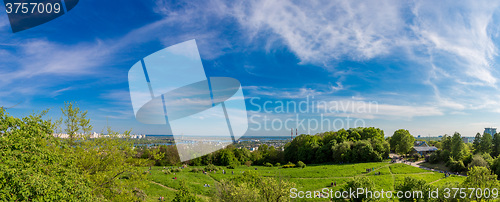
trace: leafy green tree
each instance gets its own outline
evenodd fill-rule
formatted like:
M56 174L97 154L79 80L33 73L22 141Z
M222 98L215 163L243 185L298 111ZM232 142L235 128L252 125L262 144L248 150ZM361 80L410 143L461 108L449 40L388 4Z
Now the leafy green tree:
M343 186L342 191L346 191L349 192L349 190L355 190L359 188L365 189L369 191L373 191L375 186L373 182L367 177L363 177L365 176L361 177L356 177L353 179L347 182L346 185ZM366 192L364 193L366 194L356 195L360 197L354 198L350 198L351 201L363 201L367 199Z
M340 130L336 132L336 137L335 135L337 142L337 143L341 143L348 140L349 136L349 133L344 129L340 129Z
M236 157L235 157L233 152L229 149L224 149L220 151L218 155L218 165L223 166L227 166L232 164L236 161Z
M49 111L44 111L39 114L35 114L22 118L16 118L7 114L3 108L0 108L0 199L7 201L94 201L98 199L93 193L91 182L86 176L81 174L74 163L79 158L65 151L72 149L65 144L52 136L54 126L50 120L43 120L42 117Z
M500 183L497 179L497 175L495 174L491 174L491 172L488 168L484 167L473 167L471 168L470 168L467 174L467 178L465 180L462 184L463 187L468 188L473 188L477 189L480 188L484 191L486 187L487 188L491 190L494 188L496 188L500 187ZM472 198L478 201L479 201L483 200L481 198L477 198L478 195L474 194L472 194Z
M353 152L352 154L354 155L352 161L357 162L358 162L381 161L382 159L381 155L376 152L373 148L369 141L365 140L360 140L362 141L357 141L353 146Z
M480 148L481 148L480 152L482 153L486 153L490 154L492 150L493 143L493 139L491 134L487 133L484 133L482 139L481 137Z
M474 139L473 144L474 154L476 154L480 152L481 150L481 139L482 137L480 133L477 133Z
M500 158L496 158L493 162L491 168L492 171L498 176L500 176Z
M370 127L366 127L368 128L363 128L361 134L360 132L361 138L362 140L375 139L384 139L384 134L383 130L379 129L380 128Z
M427 185L426 181L421 179L416 179L412 177L405 177L403 183L401 184L396 187L396 191L402 191L403 193L408 192L415 193L421 191L424 193L421 195L413 195L409 198L404 197L399 199L399 201L428 201L429 199L429 194L425 192L431 188L431 186Z
M447 151L451 151L452 145L452 137L448 136L450 135L445 134L441 140L442 144L441 143L441 147L440 149Z
M217 185L216 200L221 201L234 202L232 201L251 202L255 201L274 202L282 202L290 200L289 196L290 190L295 184L276 178L261 177L256 171L245 171L243 175L237 176L229 180L222 179Z
M492 156L494 157L498 157L500 154L500 133L496 133L493 137L493 147Z
M461 135L457 132L456 131L451 139L451 155L455 160L459 160L460 161L465 157L467 153L466 149L465 144L462 139Z
M358 131L354 130L351 130L350 128L349 133L348 140L351 141L357 141L361 139L361 136Z
M480 167L486 167L488 168L489 166L488 162L480 155L474 155L471 162L468 166L469 169L473 167L479 166Z
M332 147L333 153L333 158L335 162L349 162L351 159L351 146L353 143L349 141L347 142L343 142Z
M172 202L195 202L200 201L200 199L192 193L189 190L186 185L184 181L180 181L180 187L176 193L176 194Z
M43 120L42 117L47 111L20 119L6 115L2 109L0 113L0 135L0 154L0 198L16 201L98 201L102 200L123 201L130 201L145 200L145 195L142 190L146 187L145 176L139 166L145 166L145 159L136 159L137 151L133 149L133 143L127 139L128 133L122 135L108 130L109 138L88 139L84 136L78 142L68 142L52 136L54 125L50 120ZM78 107L71 106L71 110L66 111L72 118L77 117L88 120L81 112ZM89 122L81 122L85 124L76 127L86 131L91 127L85 125ZM72 121L64 120L68 123L73 123Z
M389 157L390 149L390 144L386 141L382 139L374 139L370 141L374 150L375 151L380 154L383 159L387 159Z
M90 124L90 120L87 116L88 111L81 111L79 107L78 107L76 103L74 104L71 102L65 102L65 107L60 109L64 117L62 118L64 119L65 131L68 135L69 136L71 141L74 141L75 137L78 133L78 132L82 132L85 135L89 134L93 127Z
M408 130L400 129L396 131L395 131L391 139L391 143L390 144L392 149L397 153L402 155L403 154L407 154L412 150L415 140L415 138L410 134Z

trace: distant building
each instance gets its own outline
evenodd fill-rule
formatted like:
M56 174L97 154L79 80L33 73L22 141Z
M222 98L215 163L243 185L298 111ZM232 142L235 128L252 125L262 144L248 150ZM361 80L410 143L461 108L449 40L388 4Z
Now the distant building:
M472 143L474 139L474 137L462 137L463 142L466 143Z
M429 146L425 141L415 141L412 153L417 153L423 156L425 156L438 150L437 148L433 146Z
M483 135L485 133L490 133L488 134L492 135L496 134L496 129L498 128L493 128L489 127L491 128L485 128Z

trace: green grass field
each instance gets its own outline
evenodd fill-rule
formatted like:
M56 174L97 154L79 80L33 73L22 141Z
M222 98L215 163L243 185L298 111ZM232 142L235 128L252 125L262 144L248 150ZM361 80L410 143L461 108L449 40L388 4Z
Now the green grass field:
M286 179L296 184L296 189L304 191L309 191L320 190L326 187L330 188L335 191L340 189L346 182L356 176L365 176L371 179L375 184L377 190L394 190L397 185L403 182L404 178L408 176L424 180L428 183L435 185L440 185L449 182L462 182L466 177L453 176L445 179L442 173L429 171L404 164L393 164L386 162L368 163L333 165L309 165L305 168L293 168L283 169L275 167L253 166L249 167L245 166L241 166L234 169L225 169L226 175L220 170L215 173L205 174L201 172L195 173L189 171L194 167L189 167L180 172L173 174L166 174L162 173L163 167L153 167L149 176L150 186L146 191L148 197L148 201L158 201L158 197L163 196L169 202L175 195L175 191L180 187L180 181L184 181L190 190L204 200L209 201L216 191L215 182L224 179L229 179L248 170L255 170L263 176ZM374 169L373 172L366 173L366 169ZM332 182L336 183L337 187L330 187ZM211 187L204 187L204 184L209 184ZM314 201L322 201L319 199L314 199ZM309 201L307 200L294 200L297 201ZM146 171L150 168L143 168Z

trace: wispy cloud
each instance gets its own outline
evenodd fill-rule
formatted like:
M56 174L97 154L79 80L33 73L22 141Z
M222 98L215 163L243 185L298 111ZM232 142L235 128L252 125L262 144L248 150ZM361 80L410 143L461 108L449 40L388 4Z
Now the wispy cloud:
M498 26L491 23L494 23L493 14L498 11L499 2L486 1L466 1L458 2L438 3L427 1L421 1L416 3L415 7L412 9L415 16L415 24L411 27L414 33L422 40L422 44L428 45L430 53L434 57L450 57L449 54L456 57L446 59L457 61L452 63L453 67L445 67L448 68L453 68L446 71L452 71L456 79L465 84L474 84L460 77L463 76L475 78L482 83L475 84L483 85L492 85L496 84L497 80L493 73L495 66L494 58L498 55L498 49L491 38L496 34L491 26ZM461 74L462 71L465 75Z
M392 40L402 31L404 24L400 14L400 1L320 1L309 1L305 2L280 0L276 1L259 0L246 3L233 3L233 14L238 20L243 28L247 30L251 39L260 36L259 32L277 34L291 50L304 62L316 64L346 57L352 59L369 59L379 55L388 53L396 42ZM275 41L269 41L270 45Z
M276 88L268 86L244 86L243 88L248 91L249 91L249 95L255 97L259 97L263 96L269 98L292 99L301 99L310 96L312 97L317 96L326 95L330 95L336 92L347 89L345 88L340 81L334 84L330 83L325 85L321 84L318 84L311 87L291 88Z

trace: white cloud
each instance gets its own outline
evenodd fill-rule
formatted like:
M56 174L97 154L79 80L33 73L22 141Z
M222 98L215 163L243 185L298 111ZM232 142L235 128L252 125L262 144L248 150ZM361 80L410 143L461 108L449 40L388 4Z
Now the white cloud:
M444 53L444 57L456 56L453 58L448 58L456 61L450 71L454 73L458 77L462 76L462 70L466 76L474 78L482 82L482 85L493 85L498 81L492 73L494 70L494 59L498 54L498 49L492 40L492 36L498 33L491 33L491 26L494 21L493 16L498 10L499 3L488 1L463 1L459 2L451 1L447 3L439 3L428 1L421 1L416 3L413 9L416 23L411 28L421 40L423 44L427 44L430 49L430 53L436 57L443 57L439 55Z
M342 90L346 89L341 82L337 82L334 84L331 83L327 84L318 84L310 87L292 88L279 88L279 89L267 86L244 86L243 89L250 91L250 96L257 97L263 96L275 98L286 99L299 99L303 98L310 97L325 95L329 95Z
M347 117L367 119L384 119L388 120L399 119L403 118L409 120L415 117L436 116L440 116L445 114L438 107L432 106L420 106L404 105L384 104L380 104L374 101L370 101L350 100L345 99L343 100L327 101L326 105L322 104L316 106L320 112L327 112L326 115L338 117Z
M260 32L277 34L294 53L304 62L316 64L345 57L357 59L369 59L382 54L388 53L395 42L393 38L399 35L404 24L400 15L400 1L323 1L319 0L306 2L281 0L275 1L260 0L249 3L234 4L233 14L238 20L244 29L249 32L250 37L258 36Z

